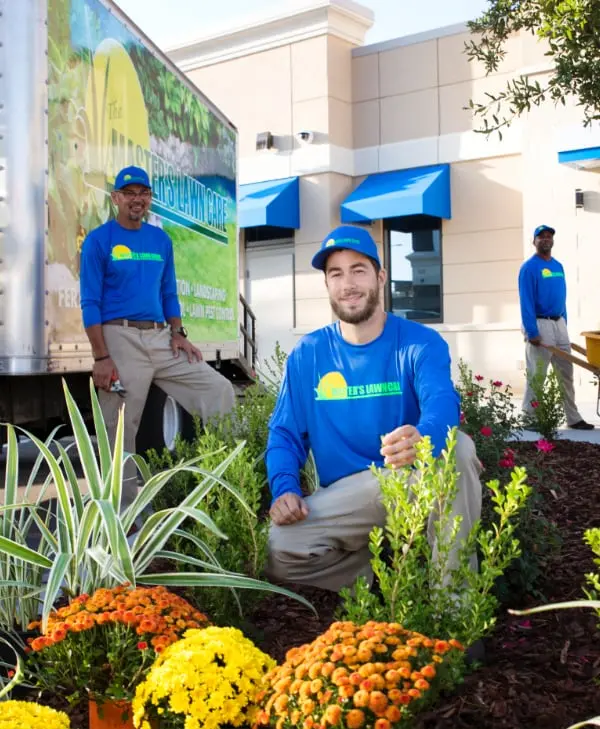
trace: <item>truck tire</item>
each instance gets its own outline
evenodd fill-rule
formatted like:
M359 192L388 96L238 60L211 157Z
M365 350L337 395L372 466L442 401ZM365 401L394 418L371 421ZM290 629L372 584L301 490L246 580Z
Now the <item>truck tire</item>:
M173 399L157 386L152 384L149 392L137 435L136 449L139 454L143 455L152 448L160 454L165 448L171 452L174 450L177 436L190 441L194 435L194 422L192 416Z

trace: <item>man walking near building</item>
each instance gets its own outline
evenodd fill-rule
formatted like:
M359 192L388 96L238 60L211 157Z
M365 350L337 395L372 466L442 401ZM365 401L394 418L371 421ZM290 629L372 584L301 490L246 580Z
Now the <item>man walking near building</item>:
M531 386L531 378L539 372L545 377L550 363L557 372L562 382L564 409L568 427L577 430L591 430L595 426L584 421L577 408L575 401L573 378L573 366L570 361L554 354L543 345L551 346L569 353L571 349L567 325L566 300L566 282L563 266L551 255L554 243L555 228L542 225L535 229L533 239L536 253L522 265L519 274L519 289L522 325L526 341L526 358L527 380L523 404L524 413L530 413L536 397Z
M118 211L116 220L111 220L89 233L82 247L80 284L83 319L94 357L93 376L109 435L114 440L120 407L125 403L124 422L124 449L134 454L137 433L150 385L154 382L190 413L197 413L205 421L215 416L223 416L234 407L234 393L231 383L203 361L202 354L188 339L182 323L178 298L171 240L161 228L143 222L151 203L152 191L147 173L139 167L127 167L116 176L112 199ZM132 461L125 466L122 500L122 509L133 502L137 492L136 470ZM111 386L118 379L125 393L112 392Z
M313 267L323 271L331 305L339 321L305 336L289 356L284 379L270 426L266 460L272 498L268 575L277 580L311 585L336 591L353 584L359 575L371 577L369 535L374 525L384 526L386 516L377 479L369 469L372 464L397 468L415 463L415 445L425 436L430 436L437 456L444 447L449 428L459 425L460 399L451 381L449 351L446 343L436 331L385 312L380 302L386 276L380 265L376 244L366 229L343 225L332 232L313 259ZM480 514L482 491L479 478L480 466L472 441L459 431L456 449L459 476L453 514L462 517L455 548L466 538ZM321 487L305 499L301 494L299 474L309 450L313 451ZM433 537L433 515L428 533ZM455 565L456 549L449 561Z

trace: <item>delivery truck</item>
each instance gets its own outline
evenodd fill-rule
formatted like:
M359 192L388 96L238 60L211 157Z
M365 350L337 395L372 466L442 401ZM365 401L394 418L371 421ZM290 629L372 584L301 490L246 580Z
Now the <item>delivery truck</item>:
M253 318L245 306L240 313L236 176L237 134L234 126L110 0L0 0L0 422L10 422L42 435L66 420L62 378L85 409L93 358L81 319L79 284L80 250L88 232L115 215L110 196L116 173L127 164L139 165L148 171L154 190L149 222L162 227L172 239L183 319L191 340L201 349L206 360L240 383L251 376L254 357ZM174 436L189 426L189 415L153 385L139 433L138 450L172 444Z

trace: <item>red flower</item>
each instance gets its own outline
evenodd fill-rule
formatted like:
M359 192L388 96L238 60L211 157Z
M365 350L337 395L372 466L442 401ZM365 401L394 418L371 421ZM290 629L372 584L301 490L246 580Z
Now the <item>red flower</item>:
M476 375L475 378L476 381L481 381L485 378L484 377L480 375Z
M468 397L470 397L474 394L473 393L471 390L470 392L466 392L466 396Z
M466 418L464 413L461 413L460 416L460 424L464 424L466 422Z
M510 469L515 467L515 461L511 458L506 457L508 458L504 458L499 461L499 465L500 467Z
M549 440L541 439L536 443L536 447L540 452L549 453L555 449L555 445L548 441Z
M539 401L534 400L533 402L532 400L530 404L533 409L538 408L540 404Z
M140 650L146 650L148 647L148 643L144 641L140 641L139 643L138 641L137 648Z
M15 673L15 670L12 670L12 669L7 672L7 676L10 678L14 677Z
M498 380L497 380L492 383L494 387L500 388L501 386L502 388L503 382Z
M480 430L481 435L485 437L489 437L491 436L493 432L491 427L487 426L483 426Z

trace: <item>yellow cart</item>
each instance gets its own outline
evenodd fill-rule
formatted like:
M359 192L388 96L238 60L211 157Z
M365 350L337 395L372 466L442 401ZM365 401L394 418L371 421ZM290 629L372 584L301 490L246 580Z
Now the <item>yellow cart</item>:
M596 411L598 416L600 416L600 331L592 332L582 332L581 336L585 337L586 343L586 347L571 343L572 350L586 358L579 357L550 345L541 345L557 356L570 361L574 364L583 367L592 373L596 379L597 387L597 406Z

